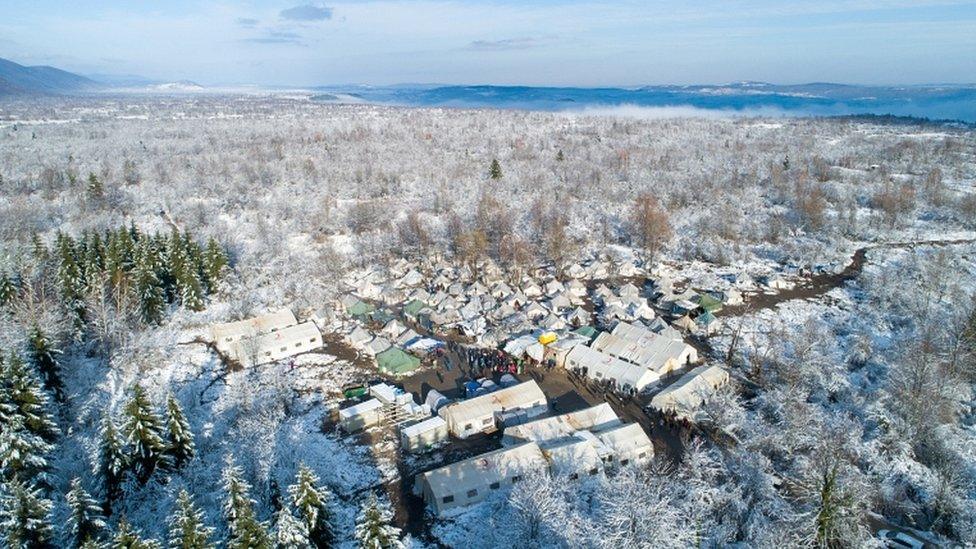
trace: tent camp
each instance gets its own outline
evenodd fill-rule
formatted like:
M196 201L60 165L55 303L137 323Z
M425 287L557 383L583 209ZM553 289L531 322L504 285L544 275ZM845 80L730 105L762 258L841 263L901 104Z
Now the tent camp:
M437 514L441 514L448 510L482 501L489 494L496 490L511 486L529 475L542 473L547 470L547 462L538 445L534 441L516 446L504 448L465 460L418 475L415 482L415 491L421 494L426 502L432 506Z
M674 383L663 390L652 399L650 405L654 408L661 411L673 411L684 414L689 414L695 410L718 388L728 382L729 378L728 372L720 367L703 365L686 373Z
M297 324L297 320L290 309L285 308L274 312L239 321L212 325L211 330L212 339L219 350L226 352L234 342L261 334L268 333Z
M376 355L376 359L380 372L396 376L406 375L415 370L420 366L420 359L405 352L397 347L390 347Z
M227 351L228 356L236 360L242 365L246 367L261 365L311 351L322 346L322 338L319 329L311 322L306 322L281 329L276 331L242 339L230 344Z
M484 395L450 404L439 409L438 413L448 424L451 433L459 438L465 438L477 433L494 431L496 427L496 414L504 414L514 412L524 414L525 418L537 417L548 411L548 404L545 395L534 380L531 380Z
M569 369L585 369L587 377L600 381L611 381L621 388L629 387L639 391L656 382L660 379L660 375L648 368L624 361L590 347L578 345L569 352L566 358L565 367Z

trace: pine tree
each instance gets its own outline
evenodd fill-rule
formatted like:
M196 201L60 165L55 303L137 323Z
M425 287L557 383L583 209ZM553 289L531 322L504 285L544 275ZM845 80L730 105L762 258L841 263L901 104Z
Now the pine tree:
M43 381L44 388L52 392L58 401L64 401L63 385L58 357L62 352L54 346L40 328L36 325L29 330L26 348L26 357L31 366L39 372Z
M88 179L87 192L88 197L93 200L101 199L104 195L104 187L102 183L94 173L90 172Z
M44 548L53 547L51 542L53 530L49 520L52 503L42 497L40 489L14 478L4 483L2 496L0 496L0 529L3 533L7 548Z
M116 501L121 494L121 485L127 462L122 436L118 429L112 416L106 411L102 421L100 431L99 457L95 472L102 480L105 498L104 507L106 513L110 513L112 504Z
M84 279L82 270L78 263L77 252L74 241L66 235L59 234L56 241L58 268L57 278L63 303L72 315L72 321L77 333L83 328L85 319L84 300Z
M565 157L563 152L561 148L557 153L556 158L556 160L560 162L564 161Z
M0 377L7 387L9 403L13 408L13 412L20 415L23 419L27 430L49 442L54 440L59 435L59 430L50 412L50 401L48 396L41 386L40 382L20 358L15 355L11 355L4 363L3 373Z
M140 318L145 324L158 324L162 319L165 310L166 298L162 281L158 277L151 252L143 246L137 257L133 275L136 294L138 298Z
M123 410L124 418L122 429L122 434L127 444L131 449L131 458L129 462L133 467L137 479L142 483L147 482L160 464L165 464L166 458L165 454L166 444L163 438L163 428L161 419L153 409L152 405L144 390L140 385L136 384L132 390L132 396Z
M490 165L489 171L489 175L491 179L496 180L500 180L503 176L502 171L499 163L497 159L493 159Z
M232 458L228 458L227 464L223 473L223 486L227 496L224 505L224 514L228 523L229 537L226 544L227 549L270 549L272 545L266 526L257 519L254 508L254 501L250 499L250 486L243 478L241 469L235 464Z
M18 292L18 289L13 277L5 273L0 273L0 307L4 307L12 303Z
M25 480L46 480L46 471L48 467L47 454L55 448L40 436L27 429L23 417L15 413L10 416L0 430L0 470L3 474L3 478L8 480L17 478Z
M366 549L376 549L399 548L404 546L399 540L400 529L392 525L392 512L387 504L379 502L374 494L370 494L369 498L364 503L357 518L355 534L360 546Z
M139 531L135 530L123 516L119 522L116 533L112 540L110 545L111 549L160 549L160 544L155 540L143 540Z
M201 311L204 307L204 290L197 266L191 258L187 256L185 252L180 252L174 266L174 271L178 295L180 302L184 307L193 311Z
M210 541L214 530L205 525L203 512L194 505L189 493L184 489L180 493L177 499L176 509L170 522L169 539L169 549L211 549L216 546Z
M171 458L175 467L180 467L190 460L195 454L194 438L188 422L175 396L171 392L167 399L167 415L166 419L167 431L167 453Z
M314 546L310 542L308 530L304 522L294 517L286 506L278 510L275 516L275 527L274 531L275 537L274 544L276 549L310 549Z
M314 546L320 549L329 546L333 539L333 534L330 522L330 516L328 507L330 496L326 488L319 486L319 479L312 470L304 464L300 464L296 477L296 482L287 489L292 503L297 511L297 515L304 523Z
M223 249L214 238L210 238L207 243L203 259L203 267L208 294L216 292L220 281L229 262L226 254Z
M86 542L98 540L101 534L106 528L106 523L100 506L84 488L79 477L71 481L69 492L65 495L70 512L66 525L67 533L73 547L81 548Z

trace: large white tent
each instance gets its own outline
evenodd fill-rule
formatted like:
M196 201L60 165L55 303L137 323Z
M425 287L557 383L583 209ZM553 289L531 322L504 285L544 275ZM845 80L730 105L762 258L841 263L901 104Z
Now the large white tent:
M589 347L578 345L571 350L566 357L565 366L570 369L585 368L587 377L601 381L613 381L620 387L628 386L639 391L661 379L659 374L645 367L624 361L611 355Z
M285 308L276 311L244 320L213 325L210 330L214 343L220 351L227 352L233 343L261 334L273 332L297 324L297 320L290 309Z
M548 411L548 404L545 395L533 379L516 385L470 399L457 402L440 408L438 413L448 424L451 433L461 439L477 433L494 431L496 427L496 414L517 412L524 413L526 417L536 417Z

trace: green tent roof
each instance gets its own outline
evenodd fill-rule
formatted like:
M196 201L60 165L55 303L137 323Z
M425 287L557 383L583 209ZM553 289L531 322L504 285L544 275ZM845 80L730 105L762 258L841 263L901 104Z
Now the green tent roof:
M385 323L395 318L389 311L383 310L377 310L370 313L370 318L375 322L381 323Z
M407 303L403 308L403 312L408 315L415 316L419 313L419 311L426 307L425 303L417 299L415 299Z
M699 294L698 299L698 303L702 309L703 309L707 312L712 313L720 311L723 307L723 303L718 299L707 294Z
M361 300L357 300L357 302L353 306L348 309L348 313L352 316L362 316L366 315L374 310L374 306Z
M386 373L394 375L400 375L411 372L420 366L420 359L411 355L396 347L392 347L376 355L376 358L380 371Z
M586 337L593 339L599 334L599 330L592 326L587 325L573 330L573 333Z

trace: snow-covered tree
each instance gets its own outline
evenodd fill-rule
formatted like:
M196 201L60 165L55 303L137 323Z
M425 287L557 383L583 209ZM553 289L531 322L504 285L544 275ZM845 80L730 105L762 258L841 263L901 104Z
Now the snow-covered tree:
M309 532L304 522L293 515L287 507L281 507L274 516L274 543L275 549L311 549L313 546L309 538Z
M174 513L169 524L169 549L211 549L215 546L211 539L214 530L204 523L204 514L194 504L189 493L184 488L178 496Z
M5 479L19 478L32 481L45 479L48 466L47 456L54 447L40 436L27 429L24 418L18 414L12 414L1 427L0 434L0 471Z
M359 543L359 546L365 549L375 549L398 548L403 547L400 537L401 531L392 524L393 514L388 504L379 501L375 494L371 494L362 505L356 523L355 536Z
M74 547L80 548L87 542L98 539L107 526L100 505L84 488L80 478L75 478L71 482L69 491L66 496L69 513L65 527L67 538Z
M166 305L166 298L162 283L157 273L153 258L153 252L149 249L150 243L140 243L133 273L135 291L138 301L138 308L140 317L143 322L150 325L157 324L162 320Z
M181 467L195 455L194 437L184 413L173 393L168 395L166 408L167 448L167 453L170 457L175 467Z
M129 464L133 466L137 479L144 483L148 481L159 465L167 462L165 454L167 446L164 437L164 429L161 420L155 411L145 391L140 385L136 383L132 390L132 395L123 410L124 421L121 432L130 450L130 457Z
M40 373L43 382L44 388L53 393L57 400L63 400L63 384L61 376L61 368L58 360L61 350L55 347L43 331L35 324L28 333L25 355L29 364Z
M49 441L53 441L59 435L59 430L51 414L51 406L50 399L33 372L15 355L10 355L3 365L3 375L0 380L7 388L7 397L14 411L23 418L25 427L31 432Z
M220 282L228 265L228 259L225 252L218 242L214 238L210 238L207 243L204 253L203 260L203 269L205 276L205 280L208 293L215 293Z
M126 518L122 517L119 521L115 534L110 543L110 549L161 549L161 545L158 541L151 539L143 539L140 532L132 527Z
M125 442L111 414L106 412L102 419L99 435L99 452L95 472L101 479L104 492L105 503L104 507L106 512L110 512L112 504L121 494L121 485L123 476L127 467L127 456L125 450Z
M51 502L43 497L40 489L18 479L11 479L4 482L0 492L0 527L7 547L28 549L53 547L52 542L53 530L50 521Z
M4 307L11 303L12 303L18 292L18 288L14 281L14 278L6 273L0 273L0 308Z
M304 464L300 464L298 470L295 483L288 487L288 491L292 504L295 508L298 516L304 523L311 539L315 546L319 548L328 547L333 538L330 521L329 502L331 495L326 488L319 485L319 478L311 469Z
M230 549L270 549L272 545L266 525L258 520L254 507L255 503L250 497L251 488L248 482L244 479L242 470L237 466L232 457L229 456L223 472L223 488L226 494L224 505L224 515L227 522L229 535L225 545Z

